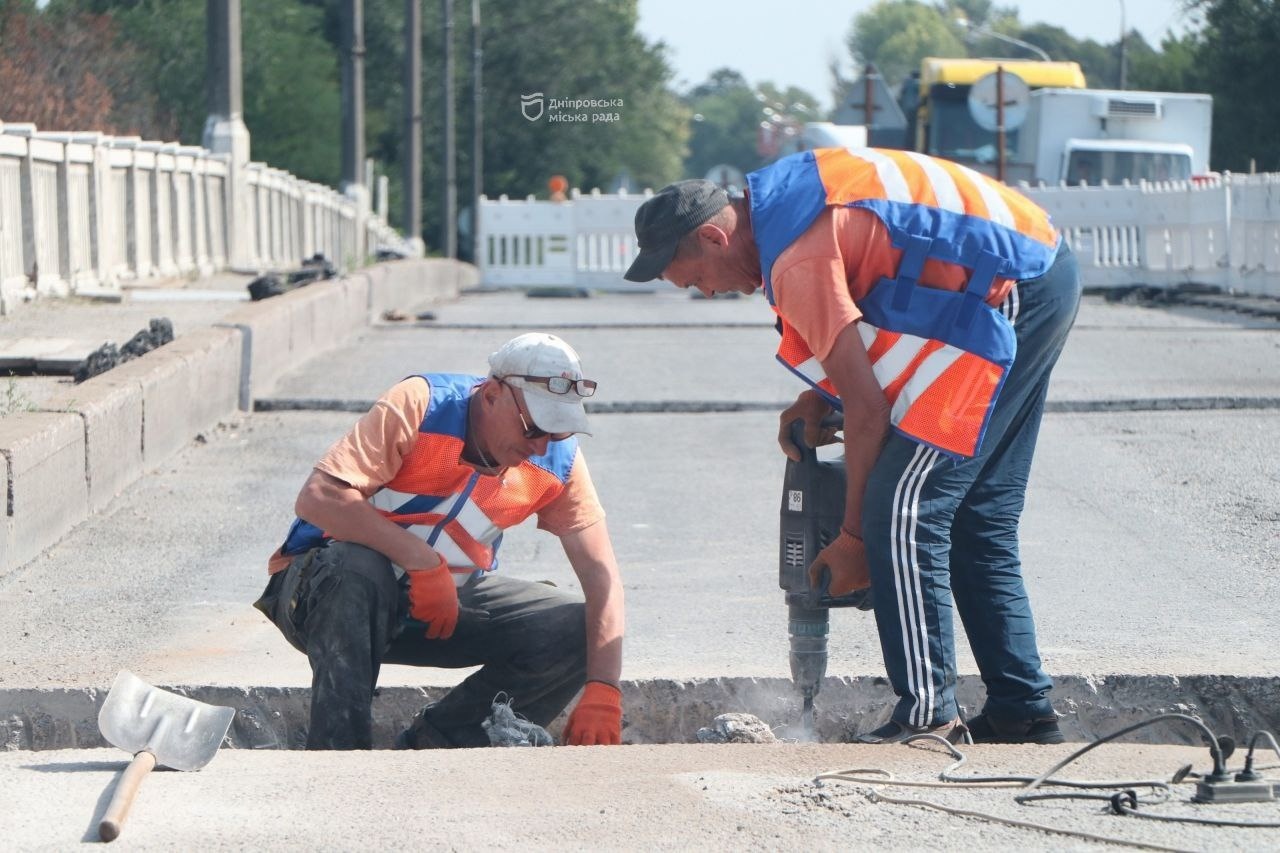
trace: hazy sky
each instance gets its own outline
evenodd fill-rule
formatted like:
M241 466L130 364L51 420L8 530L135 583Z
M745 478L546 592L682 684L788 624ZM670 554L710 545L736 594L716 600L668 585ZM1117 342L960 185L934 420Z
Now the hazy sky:
M726 66L740 70L753 84L768 80L782 86L797 85L811 92L830 108L829 60L838 57L845 75L853 76L844 42L853 18L873 5L875 0L639 0L639 31L651 40L663 40L669 47L679 88L701 82L715 69ZM1179 35L1187 29L1178 0L1029 0L1013 3L997 1L997 5L1014 5L1025 23L1045 22L1059 26L1078 38L1091 38L1104 43L1118 41L1123 4L1126 28L1138 30L1154 46L1171 30Z

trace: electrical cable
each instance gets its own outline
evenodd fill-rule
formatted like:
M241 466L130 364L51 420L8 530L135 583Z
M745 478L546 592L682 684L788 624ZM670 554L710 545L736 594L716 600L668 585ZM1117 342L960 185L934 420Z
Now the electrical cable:
M1014 827L1073 837L1091 841L1121 846L1162 851L1170 853L1195 853L1183 848L1176 848L1143 842L1117 838L1082 831L1070 830L1029 821L1024 821L972 810L956 808L925 800L891 797L874 790L869 794L869 799L900 805L913 805L934 809L952 815L975 818Z
M967 762L967 756L941 736L923 733L904 739L904 745L926 740L939 743L957 760L947 767L940 776L940 781L921 781L895 780L890 772L879 768L856 768L817 775L814 780L820 787L824 779L870 785L872 789L867 796L873 802L919 806L958 816L970 817L1023 829L1028 829L1114 845L1179 853L1189 853L1185 850L1133 841L1010 818L983 812L956 808L926 800L893 797L876 790L877 786L929 787L940 788L1022 788L1033 777L970 777L964 780L948 781L944 778ZM1073 782L1066 780L1050 780L1042 784L1108 787L1117 787L1118 783ZM1162 782L1139 781L1130 785L1162 788L1167 795L1168 785ZM876 779L858 775L865 773L877 774L884 778Z
M1057 763L1026 786L1026 792L1034 791L1043 784L1056 784L1048 781L1053 774L1093 749L1128 733L1162 721L1175 719L1190 722L1197 727L1206 735L1214 761L1214 775L1222 777L1229 775L1222 749L1217 737L1200 719L1185 714L1171 713L1156 716L1124 728L1085 745ZM1222 819L1150 814L1138 810L1136 796L1131 805L1125 805L1118 795L1110 798L1113 809L1116 813L1157 821L1215 826L1255 828L1280 828L1280 822L1235 821ZM1076 796L1082 798L1097 798L1085 795L1057 794L1037 794L1023 793L1013 799L1020 804L1043 799L1058 799ZM1264 735L1276 742L1269 732L1260 732L1251 740L1250 755L1259 735ZM1276 751L1280 755L1280 745Z
M1189 722L1198 727L1206 735L1214 762L1214 773L1226 774L1225 759L1216 735L1200 720L1189 715L1177 713L1166 713L1144 720L1097 739L1072 753L1026 785L1025 793L1014 798L1020 804L1040 798L1029 793L1040 787L1056 772L1095 748L1136 730L1167 720L1175 719ZM1121 784L1112 787L1126 787Z
M1123 814L1146 819L1178 823L1188 823L1211 826L1250 828L1280 828L1280 822L1243 821L1183 816L1159 815L1149 814L1138 811L1135 804L1128 804L1118 799L1112 802L1113 810L1118 814ZM1259 767L1253 767L1254 754L1259 738L1265 738L1270 741L1271 749L1280 756L1280 747L1271 731L1260 730L1251 737L1245 763L1240 775L1248 775L1260 780L1257 771L1272 769L1277 769L1280 765L1266 765Z
M883 786L934 788L1021 788L1025 792L1013 798L1019 805L1050 799L1083 799L1109 801L1113 813L1152 820L1213 826L1253 828L1280 828L1280 822L1260 822L1150 814L1139 810L1137 806L1167 803L1171 795L1170 783L1149 780L1132 782L1085 782L1055 779L1052 775L1098 746L1155 723L1172 720L1188 721L1202 731L1213 759L1212 777L1224 778L1230 775L1221 741L1200 719L1185 714L1169 713L1155 716L1098 739L1077 750L1037 777L1001 776L958 777L953 772L968 762L967 757L943 737L933 734L922 734L904 739L904 744L927 740L941 744L955 760L939 774L938 781L895 780L890 772L877 768L857 768L820 774L813 781L821 787L824 780L842 781L870 786L872 790L866 795L871 801L925 807L951 814L977 818L1015 827L1066 835L1112 844L1158 850L1179 850L1166 847L1070 830L963 809L959 809L925 800L892 797L877 790ZM1083 789L1102 788L1122 788L1127 789L1111 795L1080 793L1031 793L1046 785ZM1251 740L1243 773L1253 772L1252 761L1258 738L1266 738L1274 752L1280 756L1280 745L1270 732L1258 731ZM1133 788L1147 787L1162 794L1159 799L1140 801ZM1201 775L1191 773L1189 765L1172 779L1173 784ZM1257 769L1272 769L1278 765L1268 765Z
M1249 749L1251 752L1255 749L1257 741L1260 737L1264 737L1269 740L1272 749L1280 757L1280 746L1275 737L1271 732L1264 730L1260 730L1254 734L1250 742Z
M1186 816L1149 814L1140 811L1136 808L1119 803L1113 801L1113 808L1117 813L1157 821L1175 823L1184 823L1222 827L1255 828L1280 828L1280 822L1260 822L1205 818Z
M1272 750L1280 757L1280 746L1275 737L1271 732L1264 730L1260 730L1253 735L1250 741L1247 754L1244 772L1251 773L1260 770L1275 769L1278 765L1267 765L1256 768L1253 767L1254 755L1258 739L1264 737L1269 740Z
M895 780L890 772L877 768L856 768L817 775L815 781L830 779L872 785L890 785L904 787L939 788L1023 788L1035 778L1030 776L982 776L964 777L954 776L953 772L968 762L968 757L944 738L935 734L924 733L904 739L903 744L928 740L936 742L946 748L956 760L939 774L939 781L919 781ZM1089 789L1145 787L1160 791L1164 796L1148 804L1157 804L1168 800L1169 784L1159 780L1145 780L1098 782L1053 779L1047 783L1058 786ZM856 775L864 773L878 774L886 778L876 779ZM1098 799L1110 800L1110 796L1094 795Z

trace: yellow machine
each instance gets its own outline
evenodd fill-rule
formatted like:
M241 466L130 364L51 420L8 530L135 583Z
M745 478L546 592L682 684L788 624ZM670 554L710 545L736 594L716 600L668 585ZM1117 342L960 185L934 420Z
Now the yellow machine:
M968 102L970 90L975 82L1000 68L1019 77L1033 90L1046 87L1083 89L1086 85L1084 74L1077 62L927 57L922 62L914 127L914 150L964 163L990 174L996 157L996 133L979 126L970 113ZM1006 150L1016 150L1018 130L1006 132ZM1022 177L1028 176L1008 175L1010 180Z

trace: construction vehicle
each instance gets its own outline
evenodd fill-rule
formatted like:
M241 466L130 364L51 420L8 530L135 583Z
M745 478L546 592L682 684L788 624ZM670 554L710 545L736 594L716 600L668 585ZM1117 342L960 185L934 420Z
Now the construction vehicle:
M1084 89L1086 82L1080 66L1074 62L1003 59L941 58L928 56L922 62L918 84L903 87L903 94L915 96L915 103L902 103L903 109L913 121L910 131L914 140L914 150L967 165L986 174L996 175L998 133L994 130L982 127L970 110L970 93L976 83L1000 69L1021 79L1033 94L1038 88ZM1007 163L1005 177L1006 181L1030 180L1032 176L1030 163ZM1011 152L1019 149L1021 128L1007 128L1005 134L1005 151Z
M1003 59L957 59L929 57L923 60L919 80L902 88L903 107L914 120L914 150L959 162L1010 182L1091 184L1190 179L1207 174L1213 99L1206 94L1088 89L1079 65L1073 62ZM1024 93L1004 94L1003 152L999 132L977 116L971 95L999 70L1026 84Z
M1027 114L1011 153L1010 162L1030 165L1032 182L1087 184L1182 180L1207 174L1212 120L1212 98L1209 94L1044 88L1031 92Z
M846 480L843 457L824 459L803 441L803 421L796 420L789 427L792 442L801 452L801 461L786 460L780 518L779 584L786 597L790 643L790 665L793 681L803 701L800 724L802 737L811 740L816 738L814 702L825 676L828 657L829 609L853 607L867 611L871 606L869 590L856 591L842 597L831 597L826 588L831 579L824 577L817 588L810 584L808 569L820 552L839 535L844 513ZM824 421L824 425L839 425L841 420Z

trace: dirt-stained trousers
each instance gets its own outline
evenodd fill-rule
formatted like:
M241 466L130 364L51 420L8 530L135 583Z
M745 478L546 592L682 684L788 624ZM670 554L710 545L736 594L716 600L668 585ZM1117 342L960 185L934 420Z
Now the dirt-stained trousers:
M863 534L871 568L874 608L883 657L898 700L892 715L897 722L916 727L937 725L957 717L953 609L959 613L986 689L985 713L1016 721L1052 716L1051 681L1042 669L1030 604L1021 573L1018 527L1050 377L1077 312L1081 292L1076 261L1064 243L1052 267L1040 278L1017 282L1000 309L1013 323L1017 340L1016 356L999 397L978 456L959 462L894 432L874 465L864 497Z
M447 640L426 640L424 624L409 619L406 581L398 580L389 559L377 552L354 543L330 542L295 558L288 568L273 576L257 606L273 621L292 645L307 655L313 674L307 749L369 749L373 742L372 699L382 663L451 668L482 666L423 712L432 725L456 747L488 746L488 736L480 725L495 698L504 692L517 713L543 727L552 721L584 685L586 669L584 606L582 600L548 585L487 573L459 587L460 615L455 633Z

